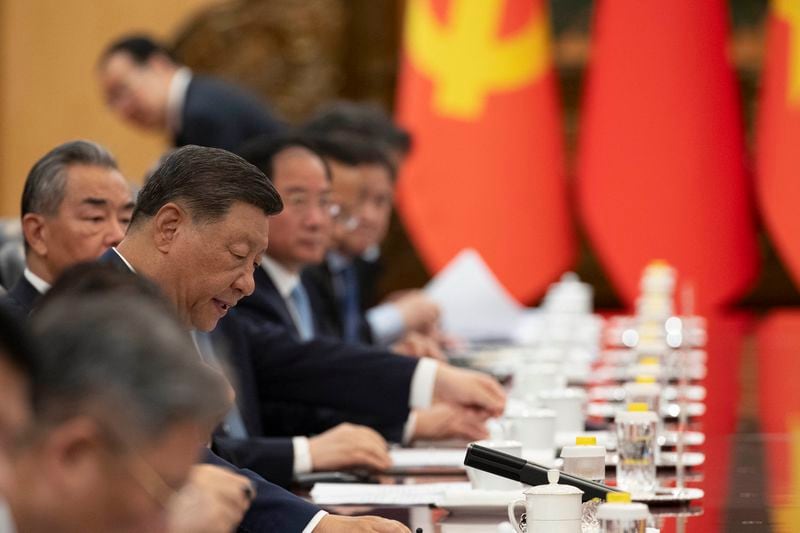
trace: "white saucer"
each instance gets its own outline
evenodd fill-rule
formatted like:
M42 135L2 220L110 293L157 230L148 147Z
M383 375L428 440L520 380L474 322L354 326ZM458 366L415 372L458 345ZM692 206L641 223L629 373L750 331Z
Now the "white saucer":
M631 495L632 500L647 503L683 503L701 499L704 497L704 490L697 488L687 488L679 489L672 487L658 487L654 493L639 493L633 492Z
M701 466L705 461L705 454L701 452L685 452L681 455L683 456L683 464L687 467L694 467ZM658 467L676 467L678 454L675 452L662 452L659 455ZM618 461L618 457L616 453L608 453L606 457L606 466L615 466Z
M624 404L607 402L590 402L587 406L587 416L592 417L613 419L618 412L626 410ZM691 402L686 404L689 417L696 417L704 415L706 411L706 407L704 403L696 402ZM661 413L663 418L674 418L678 416L680 409L680 405L676 403L670 403L662 406Z
M624 387L618 386L597 386L590 389L588 392L590 400L613 401L621 402L625 400L625 391ZM686 388L686 399L691 402L699 402L705 400L707 393L706 387L701 385L688 385ZM668 401L676 401L678 397L678 388L674 386L668 386L664 388L664 398Z
M515 500L524 497L522 490L506 491L495 491L469 489L465 490L448 490L435 501L434 506L454 512L475 514L480 513L506 513L508 504Z

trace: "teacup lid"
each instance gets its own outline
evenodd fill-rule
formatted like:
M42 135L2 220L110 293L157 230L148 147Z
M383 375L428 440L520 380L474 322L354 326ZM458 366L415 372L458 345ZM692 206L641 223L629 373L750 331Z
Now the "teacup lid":
M560 473L558 470L550 469L547 474L549 484L540 485L531 487L524 492L525 495L563 495L584 494L581 490L576 487L570 485L558 484Z

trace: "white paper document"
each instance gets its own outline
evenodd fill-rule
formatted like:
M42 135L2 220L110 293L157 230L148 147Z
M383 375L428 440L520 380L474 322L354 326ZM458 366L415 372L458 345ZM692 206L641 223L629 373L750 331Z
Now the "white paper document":
M469 490L470 482L452 482L450 483L429 483L406 485L319 483L315 484L310 494L315 504L322 505L405 505L428 505L435 504L446 492L454 490Z
M524 315L524 309L501 284L475 249L464 249L426 285L425 292L441 307L443 328L448 333L468 340L511 339Z
M401 470L411 468L434 467L459 468L464 468L465 449L437 449L415 448L407 448L390 450L389 454L393 463L393 469Z

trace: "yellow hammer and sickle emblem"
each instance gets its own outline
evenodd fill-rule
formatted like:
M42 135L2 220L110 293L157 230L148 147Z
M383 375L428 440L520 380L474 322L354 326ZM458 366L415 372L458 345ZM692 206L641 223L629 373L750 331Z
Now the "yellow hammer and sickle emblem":
M800 2L797 0L774 0L773 5L775 15L786 22L789 27L789 43L787 53L787 78L788 82L787 95L787 100L790 105L797 105L800 101Z
M522 87L541 76L549 65L549 41L548 26L544 15L532 16L520 30L506 38L499 38L499 32L505 0L451 0L448 24L442 24L437 18L428 0L409 0L406 15L404 38L410 59L417 69L431 78L434 85L433 108L442 115L463 120L472 120L481 116L488 93L514 90Z

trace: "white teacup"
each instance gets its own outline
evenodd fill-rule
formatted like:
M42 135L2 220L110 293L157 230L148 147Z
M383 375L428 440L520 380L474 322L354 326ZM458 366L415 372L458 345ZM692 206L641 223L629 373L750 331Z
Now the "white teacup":
M480 490L505 491L519 490L521 486L520 482L513 481L497 475L486 472L470 467L466 467L467 475L471 483L473 489ZM522 444L517 441L501 441L486 440L473 443L518 457L522 457Z
M524 450L547 451L554 453L556 440L556 411L549 409L528 409L507 417L506 421L510 438L521 443Z
M537 401L540 392L553 389L559 389L566 386L566 380L562 373L558 365L550 364L526 364L519 367L514 374L511 396L520 400L533 401Z
M566 389L542 391L538 396L543 406L556 412L556 432L579 433L585 431L585 405L587 401L586 393L583 390L575 388L566 388Z
M525 498L509 503L507 511L509 520L518 533L523 533L515 512L517 507L524 506L526 513L527 533L581 533L582 491L575 487L558 484L559 472L551 469L548 473L548 484L531 487L524 492Z

